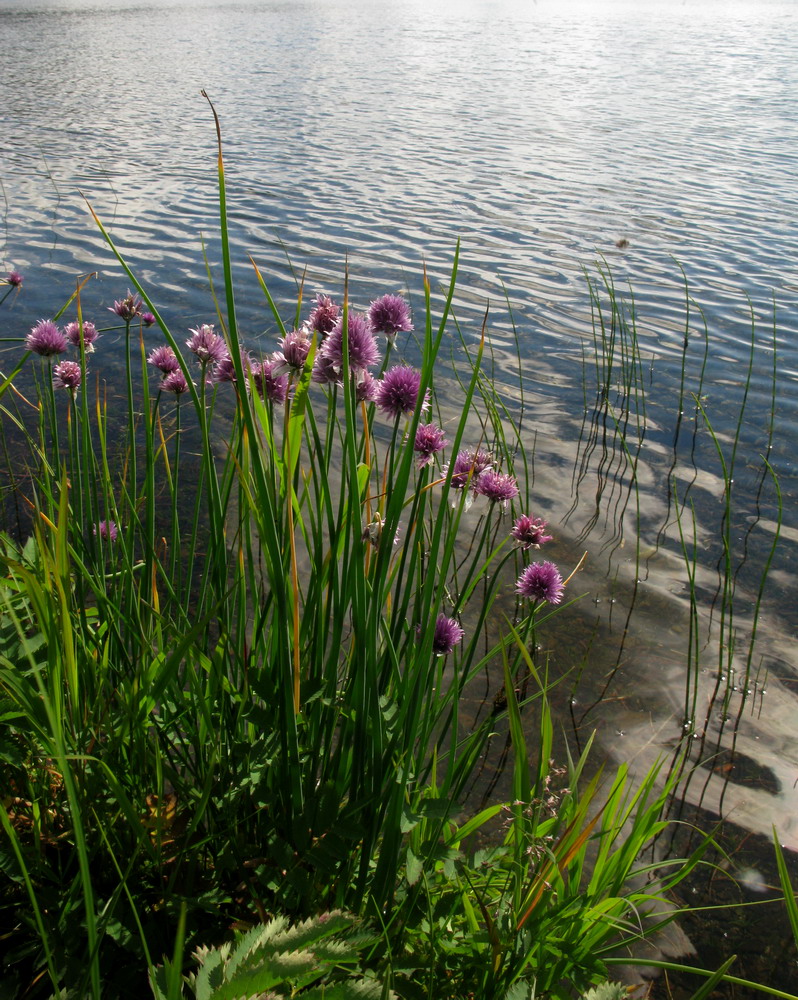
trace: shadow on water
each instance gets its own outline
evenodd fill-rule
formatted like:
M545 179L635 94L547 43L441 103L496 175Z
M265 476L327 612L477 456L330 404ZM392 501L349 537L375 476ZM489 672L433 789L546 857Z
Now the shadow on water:
M537 434L532 466L538 477L534 494L557 496L552 470L570 461L570 501L560 492L560 510L546 511L556 537L545 557L558 559L566 574L585 550L589 559L572 586L584 598L536 631L534 655L538 668L551 681L550 702L560 720L561 740L555 752L581 751L595 730L602 755L644 773L664 756L669 762L662 775L681 775L670 809L672 823L658 848L664 854L685 856L700 831L714 831L719 848L712 867L693 878L680 903L699 909L684 923L703 967L737 952L734 973L781 989L795 988L796 969L785 960L793 945L786 916L776 903L780 893L772 842L774 827L795 871L798 848L798 756L794 743L798 680L780 591L790 585L789 564L796 534L784 522L783 487L773 456L779 389L775 315L764 333L751 310L747 357L728 384L712 369L713 345L708 321L685 284L683 333L676 363L642 355L635 298L621 295L604 261L589 278L593 339L582 352L583 411L569 447L565 432L556 442ZM511 757L510 736L499 726L475 789L483 801L504 797L510 785L502 769ZM722 933L700 908L754 902L758 907L737 909ZM504 706L501 684L487 679L478 711L493 714ZM514 603L509 580L502 609L511 619ZM529 678L518 679L520 699L534 695ZM663 996L680 988L672 978L657 985ZM528 732L535 732L535 702L527 706ZM730 986L724 995L745 996ZM524 403L534 412L532 394Z
M726 854L717 856L727 877L693 883L707 905L755 897L759 891L778 897L778 879L765 876L774 866L772 830L791 851L798 851L798 759L793 746L796 674L791 660L789 630L779 619L778 577L788 555L779 544L783 517L782 488L771 461L777 413L776 323L762 336L751 308L748 358L716 404L707 366L713 349L706 319L685 288L684 334L678 370L664 371L653 356L649 364L641 357L634 300L621 298L605 265L598 265L599 278L590 282L594 337L592 356L583 361L585 409L573 464L572 498L561 527L574 533L573 545L590 550L596 618L585 641L590 652L576 671L568 711L577 748L594 727L607 754L645 769L665 752L682 778L671 806L674 832L662 851L684 853L694 842L695 829L717 829ZM754 962L754 949L746 948L746 975L774 986L795 987L795 969L768 967L775 950L784 953L790 934L785 916L780 931L771 905L766 959ZM714 954L697 918L689 927L702 960L711 963ZM721 940L727 953L738 948L728 929ZM595 672L597 650L603 671ZM600 595L609 586L609 601Z

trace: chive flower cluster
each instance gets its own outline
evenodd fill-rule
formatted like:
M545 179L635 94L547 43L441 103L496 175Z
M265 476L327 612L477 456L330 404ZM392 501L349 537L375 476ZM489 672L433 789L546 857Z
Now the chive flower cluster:
M143 303L139 296L135 295L129 290L123 299L115 301L113 306L108 309L126 322L131 322L135 317L142 316L143 308Z
M25 349L42 357L52 358L63 353L71 346L84 355L94 353L99 334L95 323L85 320L68 322L62 330L52 319L42 319L32 327L25 340ZM142 300L129 291L124 298L116 301L109 310L128 323L138 316L146 327L156 322L154 314L142 311ZM77 361L64 360L53 367L53 385L59 389L68 389L74 393L80 386L84 372ZM1 282L16 287L22 286L23 277L18 271L11 271ZM175 358L175 368L179 366Z
M81 347L85 356L95 351L94 345L99 336L96 326L90 321L68 323L62 331L55 322L49 319L41 319L30 331L25 340L25 349L42 357L51 358L65 352L71 344L80 354ZM56 389L69 389L73 394L80 386L83 373L79 362L71 360L64 360L53 367L53 384Z
M380 378L374 372L382 360L377 337L381 333L390 344L399 332L408 332L413 330L409 306L399 295L386 295L372 302L366 313L348 310L346 336L344 335L342 308L330 296L319 293L307 319L301 327L287 332L271 355L259 361L243 350L241 359L250 392L255 392L271 403L285 403L292 386L305 370L315 338L317 345L311 371L312 381L324 385L341 385L347 367L359 403L374 402L382 413L395 420L412 415L418 404L423 412L429 405L429 390L420 403L421 373L416 369L402 365L393 367ZM213 325L205 324L191 330L186 345L199 363L204 378L212 384L236 381L235 366L224 338L215 332ZM188 388L177 359L167 345L151 351L147 361L162 372L161 389L180 393ZM445 445L441 431L438 440L421 437L418 450L422 461L429 462L433 454ZM129 297L116 303L112 311L123 317L132 316L141 305Z
M406 366L398 366L385 373L381 379L375 377L373 371L382 362L377 336L383 334L389 347L399 332L409 332L413 330L409 305L398 295L386 295L373 301L365 313L347 310L346 338L344 334L343 313L339 305L327 296L320 294L303 330L309 346L313 333L320 339L313 366L312 379L319 384L341 384L346 366L360 402L375 402L382 413L397 420L414 412L420 391L421 373ZM287 358L285 345L278 356L284 363ZM421 407L428 405L426 394ZM344 349L346 341L346 360Z
M493 506L503 509L520 495L517 479L513 475L496 470L492 454L478 448L464 450L458 453L452 465L450 485L456 491L468 491L475 496L482 496ZM546 602L555 605L561 602L565 586L557 566L552 561L530 563L523 571L516 582L516 593L536 603ZM547 522L539 517L523 515L516 519L510 534L523 553L535 549L552 540L552 536L545 533Z
M271 403L284 403L310 363L313 382L340 387L347 371L358 402L373 404L382 415L396 422L427 411L431 402L428 388L421 397L422 372L403 363L377 371L382 362L378 336L384 337L389 351L397 334L414 330L409 307L399 295L385 295L373 301L364 313L348 310L345 336L343 310L330 296L319 293L304 324L284 334L273 354L258 360L242 348L241 365L248 391ZM479 447L461 450L441 471L455 497L466 495L466 509L474 497L483 497L490 507L502 512L521 495L516 477L498 469L491 453ZM191 329L186 345L200 368L202 381L212 385L237 381L237 369L225 339L208 323ZM25 341L26 349L47 358L62 354L71 345L85 355L94 352L98 334L96 326L88 321L68 323L62 332L53 320L43 319L32 328ZM536 605L543 603L560 604L565 586L557 566L548 560L527 564L516 581L516 593ZM180 396L190 388L180 361L170 346L160 345L151 350L147 362L161 373L160 390ZM431 465L449 443L442 428L431 422L418 423L412 446L419 471ZM515 520L509 535L524 555L553 540L543 519L524 514ZM432 651L441 657L450 654L465 635L457 620L440 614L435 623ZM137 317L146 327L156 323L155 315L143 311L141 298L130 292L108 309L129 325ZM77 361L64 360L53 367L53 385L75 392L80 387L83 369ZM382 524L379 513L364 532L364 539L379 546ZM115 541L117 526L110 521L95 526L95 535ZM4 283L19 286L23 276L11 271Z
M25 341L26 350L31 351L43 357L49 357L62 353L67 349L68 343L64 334L52 320L42 319L32 328Z
M409 365L394 365L380 375L374 374L382 359L377 336L384 336L389 349L398 333L413 331L410 308L401 296L388 294L372 301L365 313L347 309L347 325L344 337L343 310L331 297L319 292L305 324L284 334L273 354L258 361L242 348L241 362L249 390L271 403L285 404L293 385L306 369L315 339L317 345L310 375L315 383L341 386L347 369L359 403L373 403L386 418L395 421L411 417L418 407L423 415L429 407L429 389L420 400L422 373ZM521 495L516 477L497 468L492 455L481 448L460 450L451 466L450 489L467 493L467 506L474 497L483 497L491 507L503 511ZM225 341L209 323L192 329L185 346L193 353L206 380L212 384L236 381L236 368ZM556 564L546 560L527 565L516 582L516 593L536 604L544 602L555 605L561 602L565 586ZM174 351L166 345L154 349L147 360L162 372L161 389L180 395L189 388ZM413 445L418 469L428 467L448 443L442 428L431 422L418 424ZM546 532L547 522L538 517L522 515L516 519L509 534L524 554L553 540ZM455 619L440 615L436 623L433 648L436 655L448 655L463 638L463 630ZM141 300L130 293L111 310L127 321L138 315L146 322L155 318L141 312ZM57 335L48 328L40 332L42 353L56 353ZM364 538L377 545L380 533L374 522L366 527ZM93 326L84 324L83 337L89 351L96 335ZM60 375L62 384L68 384L69 370Z
M56 388L65 388L73 391L79 388L82 375L80 363L69 360L64 360L54 367L53 372L53 383Z
M520 493L516 477L508 473L501 472L495 469L493 455L478 448L460 451L455 459L451 469L451 487L456 491L461 491L467 493L469 505L472 496L482 496L492 505L496 505L502 510L506 509L509 502L517 498Z
M556 605L560 603L563 597L565 584L557 566L549 561L532 562L523 570L516 583L516 593L538 604L544 602ZM544 544L552 540L552 536L544 533L548 523L541 518L522 515L515 522L510 534L516 543L524 553L533 548L538 549Z

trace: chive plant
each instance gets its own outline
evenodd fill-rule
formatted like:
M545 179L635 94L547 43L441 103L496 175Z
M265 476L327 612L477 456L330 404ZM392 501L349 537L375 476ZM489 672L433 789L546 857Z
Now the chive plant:
M553 729L546 705L547 684L533 657L535 630L563 608L571 578L536 551L552 539L528 505L529 462L515 409L504 402L485 362L487 326L469 342L454 376L461 392L459 412L441 426L436 387L452 313L459 249L439 299L423 274L420 315L390 291L361 310L345 276L339 295L299 301L286 320L254 261L253 276L278 337L264 355L242 342L236 316L224 169L217 121L224 293L213 320L188 332L171 329L98 218L94 218L129 281L129 291L110 308L124 329L126 411L121 421L102 389L102 333L86 317L86 280L59 313L31 329L22 362L0 384L3 422L26 439L30 537L2 536L0 553L0 705L8 729L2 738L4 870L8 876L0 901L7 981L29 996L139 996L147 975L170 998L182 996L182 946L207 943L225 927L252 924L278 914L297 921L343 907L381 928L386 944L372 956L386 982L408 997L441 996L439 916L453 899L462 980L484 997L565 996L603 980L617 940L635 937L634 912L672 887L687 868L679 862L649 890L629 889L639 852L661 831L663 806L676 778L658 787L656 768L633 793L622 769L599 807L596 780L579 792L585 755L569 765L570 785L554 815L547 794ZM495 866L467 865L462 847L503 809L494 804L462 823L456 813L502 711L468 727L460 707L474 677L492 667L501 671L515 764L510 822ZM532 677L543 709L533 769L515 687ZM518 612L512 624L498 616L498 598L514 579ZM639 352L634 339L620 351L624 378L640 378ZM401 333L417 337L419 364L404 364L393 341ZM23 365L35 366L31 400L13 384ZM588 873L586 847L598 841L598 865ZM166 976L154 969L175 942ZM408 953L427 970L408 977ZM69 337L56 325L74 307ZM138 981L127 972L131 956L142 971Z
M520 436L505 427L508 414L481 370L486 330L473 347L459 416L443 428L429 418L437 410L435 380L455 287L458 253L437 314L425 274L422 316L412 317L404 298L388 293L361 312L350 299L347 279L335 300L324 295L286 322L254 266L279 338L268 355L255 355L240 339L236 318L221 155L219 173L225 295L214 321L183 334L171 331L98 218L97 222L127 275L130 290L109 309L124 326L126 417L121 423L101 389L102 337L88 336L85 281L57 317L75 309L75 359L59 360L71 346L55 320L37 324L24 344L38 376L38 425L30 435L32 535L28 545L4 542L4 643L0 680L13 722L14 763L8 785L19 805L5 826L19 861L51 989L70 981L95 997L123 938L145 959L191 898L185 926L189 939L222 910L249 920L277 910L300 918L335 905L374 917L391 908L406 859L407 822L432 800L439 825L455 810L495 719L487 718L469 733L460 722L460 700L472 677L498 654L481 640L505 576L498 570L520 552L518 596L523 606L513 672L523 668L522 650L544 605L556 608L563 598L563 578L555 564L532 559L543 535L512 470ZM418 366L406 365L388 345L415 326L421 353ZM199 468L191 481L184 470L186 429L199 440ZM45 900L47 883L57 885L57 904ZM226 409L224 446L220 440L219 407Z

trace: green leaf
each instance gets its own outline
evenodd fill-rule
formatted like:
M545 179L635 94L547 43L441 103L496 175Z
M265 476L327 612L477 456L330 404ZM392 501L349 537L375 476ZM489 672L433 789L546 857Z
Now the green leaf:
M785 906L795 942L798 947L798 902L796 902L796 894L792 888L786 863L775 826L773 830L774 845L780 881L784 896Z
M705 1000L712 992L715 988L724 978L726 973L730 967L736 960L736 956L732 955L718 968L692 996L690 1000Z
M213 949L206 956L202 966L196 977L194 986L197 1000L211 1000L213 990L219 987L223 980L223 956L221 950Z
M384 996L382 987L380 983L363 980L349 980L344 982L314 987L301 993L302 1000L381 1000ZM394 991L388 991L387 1000L395 997Z
M421 860L408 848L407 852L406 869L406 874L408 885L414 885L418 882L423 870L423 865Z
M622 983L616 982L605 982L591 989L583 995L583 1000L624 1000L628 994L626 987Z
M535 986L525 980L519 980L512 984L505 995L504 1000L534 1000L535 994Z

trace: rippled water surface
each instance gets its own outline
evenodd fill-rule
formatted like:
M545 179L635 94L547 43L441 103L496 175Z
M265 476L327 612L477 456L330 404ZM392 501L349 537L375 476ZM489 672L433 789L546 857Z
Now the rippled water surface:
M766 835L777 821L784 843L798 849L796 616L795 605L798 276L798 4L781 2L509 0L273 0L212 3L0 0L0 264L25 272L25 289L0 312L2 338L22 337L38 317L53 314L88 270L100 276L85 289L84 311L98 316L128 285L89 218L84 196L104 220L174 331L214 318L201 247L218 264L215 135L204 87L222 119L241 319L249 345L271 350L273 331L247 255L263 267L275 296L288 303L297 273L307 268L306 288L339 293L347 260L354 303L362 306L380 292L405 289L421 316L423 263L436 287L446 281L458 237L463 259L454 309L467 340L477 338L487 302L496 376L521 407L535 461L535 504L557 529L557 559L566 564L587 550L583 603L552 642L554 660L568 670L588 662L569 709L584 727L603 720L605 750L644 759L683 737L729 749L728 719L737 723L736 750L769 776L722 784L708 764L689 797L712 811L722 806L742 828ZM637 359L631 394L618 353L610 369L597 365L586 274L602 283L596 261L623 294L636 321ZM684 552L693 565L702 661L695 691L685 693L687 665L697 663ZM779 502L762 456L767 455L781 485L784 523L764 592L759 588L777 530ZM109 334L101 361L106 378L121 370L120 347ZM724 596L716 569L727 553L734 562L736 591ZM713 688L731 666L745 681L732 684L718 713ZM719 448L735 485L727 512ZM20 347L5 341L0 363L7 370ZM520 382L512 323L520 340ZM755 652L750 643L759 599Z

